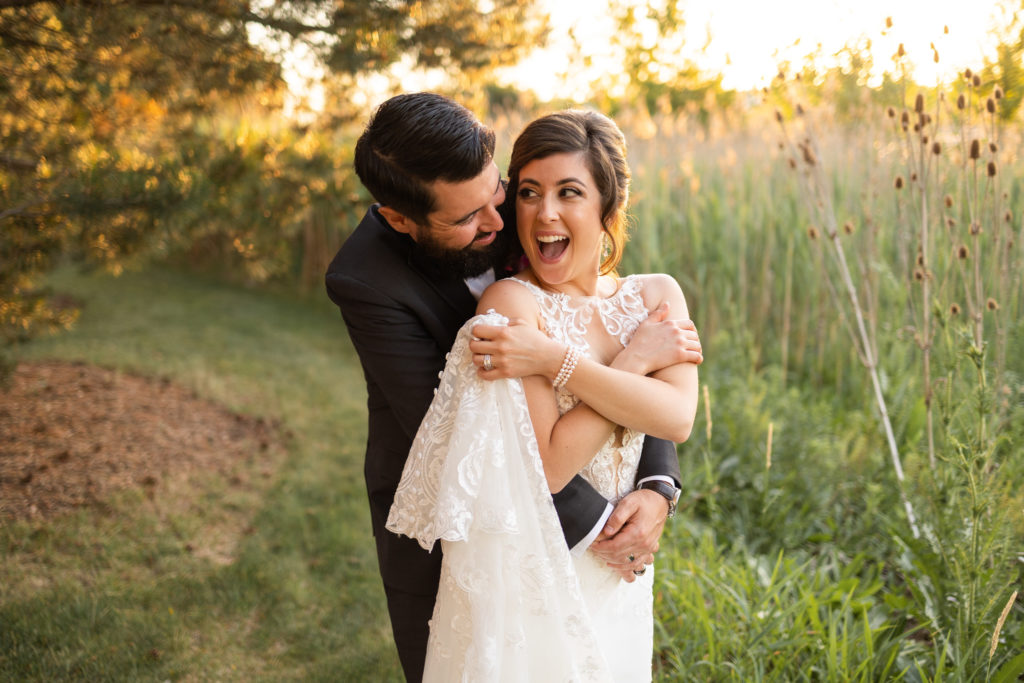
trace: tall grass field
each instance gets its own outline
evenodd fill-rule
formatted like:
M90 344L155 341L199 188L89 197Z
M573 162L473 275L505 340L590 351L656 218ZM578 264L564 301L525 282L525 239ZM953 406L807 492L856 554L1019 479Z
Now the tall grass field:
M621 272L669 272L680 281L704 345L699 416L690 440L679 448L684 484L681 512L667 527L656 562L655 678L659 681L1014 681L1024 674L1024 610L1020 591L1024 551L1024 170L1019 129L986 114L987 98L968 84L957 91L867 111L856 127L834 123L824 109L798 105L799 94L724 128L677 115L617 114L628 139L633 172L632 231ZM267 483L241 500L208 495L170 519L143 496L123 495L102 511L87 508L46 523L3 522L0 528L0 680L274 680L401 681L378 576L361 473L365 433L365 386L337 311L321 296L248 289L211 278L156 267L115 277L63 270L49 284L86 302L75 329L19 347L20 359L65 358L170 378L238 412L278 419L288 433L287 452ZM228 512L246 519L230 563L214 562L186 553L181 539ZM496 117L500 150L507 150L527 117L514 113Z

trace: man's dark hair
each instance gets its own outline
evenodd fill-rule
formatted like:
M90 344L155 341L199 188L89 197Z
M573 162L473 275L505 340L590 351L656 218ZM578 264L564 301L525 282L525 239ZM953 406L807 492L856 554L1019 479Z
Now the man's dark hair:
M355 150L355 168L360 179L376 201L395 210L417 223L426 225L428 214L435 209L435 198L428 185L434 181L459 182L477 177L494 155L495 133L482 124L469 110L450 99L433 93L414 93L395 96L378 107L358 141Z

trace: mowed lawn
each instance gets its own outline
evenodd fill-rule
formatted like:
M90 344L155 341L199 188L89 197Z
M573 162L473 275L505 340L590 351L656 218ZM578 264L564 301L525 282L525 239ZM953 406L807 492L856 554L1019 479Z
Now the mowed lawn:
M362 477L365 430L365 385L338 312L320 291L304 296L259 292L201 276L159 269L113 276L62 271L50 280L53 289L83 301L82 315L73 330L29 343L17 349L18 360L68 359L172 380L238 413L278 420L285 443L285 450L259 471L240 474L247 486L235 487L212 472L171 493L158 488L153 498L134 490L52 520L25 522L0 519L0 680L185 680L271 680L378 681L401 680L379 581ZM218 557L191 551L213 535L224 552Z

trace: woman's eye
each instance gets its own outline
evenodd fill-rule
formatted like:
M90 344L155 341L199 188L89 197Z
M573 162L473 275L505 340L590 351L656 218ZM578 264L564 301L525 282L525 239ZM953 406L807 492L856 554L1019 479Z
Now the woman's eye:
M525 199L530 198L536 196L536 192L530 188L521 188L518 192L518 197Z
M581 192L579 189L571 187L567 187L562 189L563 196L580 196Z

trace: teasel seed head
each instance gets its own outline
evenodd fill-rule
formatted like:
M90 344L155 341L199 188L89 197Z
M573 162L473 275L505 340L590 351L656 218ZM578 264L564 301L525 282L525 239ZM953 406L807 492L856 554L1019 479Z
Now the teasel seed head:
M917 133L921 131L921 127L919 123L915 123L913 127L913 132Z
M990 96L986 101L986 109L989 114L994 114L996 110L995 100Z
M776 109L774 113L775 115L776 120L779 124L783 122L783 116L780 110Z
M918 176L916 172L912 172L910 178L910 182L912 183L916 183L918 179Z
M926 113L924 114L923 115L923 125L930 125L932 122L932 118L930 114Z
M920 113L924 112L924 99L923 94L919 93L916 95L914 108L915 112Z
M816 163L816 159L809 145L805 144L801 146L804 162L813 167Z
M1001 100L1003 97L1003 92L1001 88L1002 87L996 86L994 90L993 95L996 100Z
M809 226L807 230L807 234L810 239L813 240L817 239L819 233L818 232L817 228L813 226Z
M915 268L913 275L914 279L919 282L923 282L925 279L925 271L921 268Z
M947 209L952 208L953 204L953 199L951 195L947 194L944 198L944 202L945 206Z
M947 223L948 227L953 228L957 223L956 219L952 217L947 217Z
M895 118L895 109L891 106L887 108L887 114L889 118Z
M788 163L791 169L795 169L797 168L797 164L794 158L788 158Z
M906 51L903 43L899 43L897 53L898 57L902 57L906 55Z
M932 152L936 155L940 155L942 150L940 142L936 141L932 143Z
M972 236L979 236L982 232L982 228L980 222L975 220L971 222L970 226L969 231Z
M886 16L885 25L886 23L886 28L892 28L893 24L893 21L891 16L887 17Z
M958 316L961 310L958 304L954 302L950 307L949 312L951 316Z
M933 59L934 63L939 63L940 59L938 51L933 46Z
M928 135L922 135L921 139L922 145L927 145L930 139Z
M944 34L947 35L949 34L949 27L948 25L944 25L943 30Z
M965 109L966 105L966 99L963 93L959 93L957 100L957 109L961 110Z
M980 141L977 139L973 139L970 148L969 159L976 160L980 158Z
M901 190L904 185L904 181L903 176L897 175L894 181L894 186L896 190Z
M846 221L843 226L844 233L848 235L852 235L854 231L854 226L852 222Z
M909 122L909 113L906 109L901 112L901 123L905 125L906 126Z
M990 311L996 311L999 309L999 305L996 299L989 297L986 302L986 308Z
M797 103L796 108L796 112L798 116L802 116L804 113L804 109L802 105L803 104Z
M994 153L993 154L998 152L998 147L997 143L993 142L990 142L989 146L990 152Z
M957 257L961 260L966 260L969 256L969 248L965 245L960 245L957 250Z
M1012 211L1008 209L1005 213L1004 216L1004 221L1007 223L1011 223L1013 219L1013 216Z
M965 80L969 81L972 79L973 73L971 69L967 68L964 72L964 76Z
M919 252L916 258L916 262L917 266L922 267L924 266L924 256L923 254Z
M975 74L972 78L972 85L975 87L979 87L981 84L981 79L979 75Z
M988 177L993 177L997 175L997 169L996 165L994 161L989 161L987 167L987 173Z

